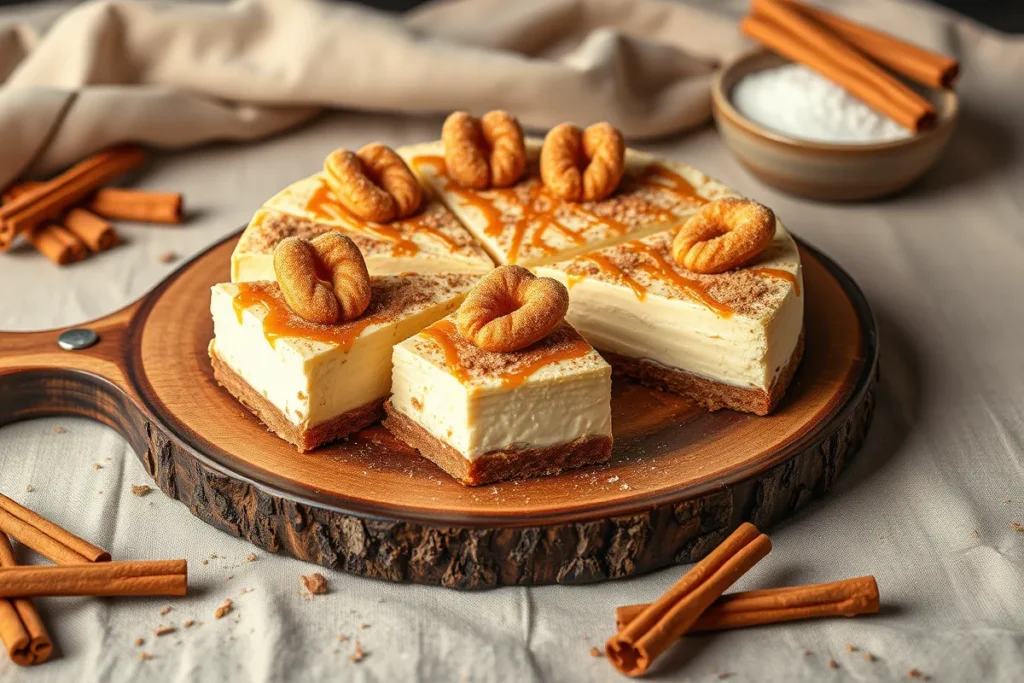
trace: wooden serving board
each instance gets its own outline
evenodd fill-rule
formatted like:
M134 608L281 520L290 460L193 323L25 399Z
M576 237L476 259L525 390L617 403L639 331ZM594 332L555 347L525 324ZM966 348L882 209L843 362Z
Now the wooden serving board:
M769 418L724 411L708 414L680 398L616 378L613 393L614 457L609 464L551 477L466 489L376 425L345 442L302 455L270 433L214 381L207 351L213 328L208 309L210 285L229 280L229 259L237 234L196 257L135 304L83 326L98 332L101 341L86 350L64 351L56 343L60 330L26 333L0 333L0 424L47 415L72 414L92 417L114 428L128 440L161 490L209 524L267 549L365 576L468 589L513 584L584 583L637 574L702 557L744 519L766 528L828 490L863 439L871 418L878 357L877 334L869 307L853 281L829 259L802 244L806 305L806 353L782 406Z

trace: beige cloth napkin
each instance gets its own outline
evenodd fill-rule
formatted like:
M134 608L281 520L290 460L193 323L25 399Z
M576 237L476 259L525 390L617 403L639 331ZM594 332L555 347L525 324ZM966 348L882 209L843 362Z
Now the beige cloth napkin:
M406 16L380 13L359 6L301 0L240 0L224 6L108 0L75 6L45 30L9 19L0 29L0 143L0 188L23 173L51 173L115 142L136 141L163 148L178 148L215 140L244 140L266 136L307 121L324 107L416 113L445 113L458 108L479 112L498 107L514 111L527 126L542 129L568 119L582 124L607 118L632 138L654 136L695 126L709 117L709 84L715 64L745 49L734 21L713 12L660 0L461 0L430 5Z

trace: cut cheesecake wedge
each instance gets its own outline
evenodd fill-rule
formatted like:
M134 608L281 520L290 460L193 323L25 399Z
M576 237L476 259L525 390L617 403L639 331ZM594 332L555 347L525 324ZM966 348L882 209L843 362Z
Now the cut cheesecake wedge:
M300 318L288 307L276 282L223 283L212 287L211 308L215 333L209 349L216 380L278 435L304 452L348 435L382 418L382 403L390 391L392 348L454 310L480 277L463 274L446 275L371 276L372 301L363 316L338 325L317 325Z
M775 408L794 374L803 350L803 318L802 273L797 245L782 225L777 223L775 238L749 266L713 276L696 274L675 263L670 250L675 231L668 231L536 269L535 273L562 281L571 291L567 318L612 364L616 371L636 378L648 385L688 396L710 410L729 408L765 416Z
M496 263L530 266L558 261L585 252L676 226L704 203L725 196L737 196L730 189L683 163L658 159L636 150L626 150L626 172L618 188L610 197L599 201L576 203L561 200L546 190L539 176L538 159L541 140L530 138L527 142L528 165L525 177L512 187L483 190L468 190L460 186L447 174L442 142L434 142L401 148L397 151L481 243Z
M297 236L308 239L330 230L339 230L354 240L362 253L371 275L394 275L406 272L421 273L485 273L493 268L493 262L442 202L427 192L420 210L409 218L384 224L362 220L350 212L339 202L321 174L316 174L290 185L270 199L255 214L238 242L231 259L232 282L275 280L272 254L274 247L286 237Z
M563 322L543 340L518 352L494 353L481 350L461 336L451 315L396 346L393 357L393 395L386 405L385 427L466 486L545 475L610 459L612 443L610 402L611 390L611 368L571 326Z

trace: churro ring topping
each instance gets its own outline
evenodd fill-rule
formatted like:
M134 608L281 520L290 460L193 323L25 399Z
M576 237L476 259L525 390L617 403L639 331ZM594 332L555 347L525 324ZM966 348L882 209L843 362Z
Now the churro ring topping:
M274 251L274 270L284 299L296 314L311 323L332 324L353 320L363 314L370 303L371 293L369 276L363 257L352 240L336 231L322 234L310 241L295 237L288 237L280 242Z
M747 263L765 249L775 235L776 219L771 209L759 203L750 200L731 198L723 198L702 206L678 231L672 245L672 254L677 262L693 272L705 274L722 273Z
M447 118L442 128L442 136L446 168L453 179L463 187L481 190L493 187L509 187L522 177L526 167L526 151L522 129L517 119L506 111L494 110L477 119L464 111L456 111Z
M369 221L385 223L412 215L420 206L422 199L422 189L412 172L398 154L388 147L380 143L370 143L354 153L344 149L335 150L325 159L324 170L327 181L343 205L359 218Z
M331 288L339 304L339 321L350 321L362 315L369 306L371 297L370 278L364 257L352 239L337 231L330 231L313 238L310 242L326 272L330 273Z
M552 279L535 277L530 271L520 266L506 265L493 270L472 290L458 310L456 321L459 333L479 348L492 352L510 352L525 348L543 339L561 323L568 309L569 295L564 285Z
M556 196L569 201L594 201L606 198L614 192L622 178L625 168L625 143L622 134L607 122L592 124L584 132L572 123L563 123L550 130L544 139L540 156L540 172L545 187Z

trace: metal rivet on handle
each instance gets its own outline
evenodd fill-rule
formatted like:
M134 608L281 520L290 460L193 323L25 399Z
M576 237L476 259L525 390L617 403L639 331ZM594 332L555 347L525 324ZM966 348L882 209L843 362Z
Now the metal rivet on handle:
M65 331L59 335L57 342L62 349L72 351L85 349L92 346L99 341L99 336L93 330L84 328L78 328Z

